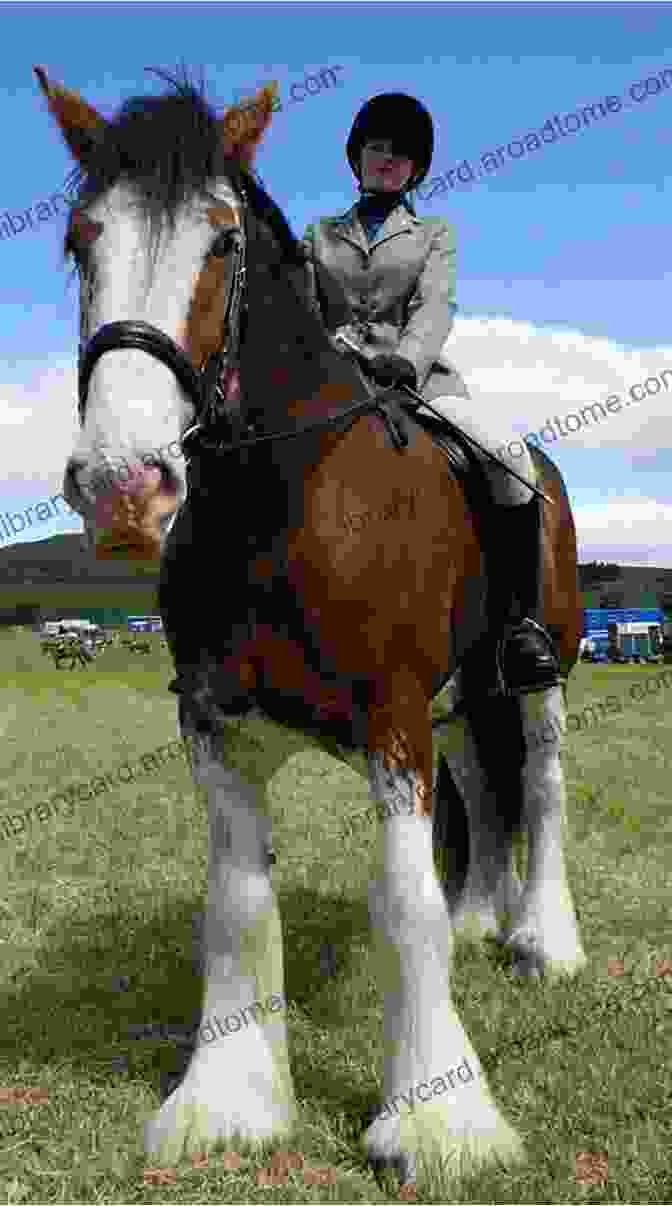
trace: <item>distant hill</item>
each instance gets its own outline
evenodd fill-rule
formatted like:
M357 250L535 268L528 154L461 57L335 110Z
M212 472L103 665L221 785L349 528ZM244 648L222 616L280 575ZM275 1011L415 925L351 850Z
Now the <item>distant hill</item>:
M87 583L125 585L129 584L148 585L158 581L158 567L149 569L129 563L109 561L96 561L92 553L85 548L82 535L74 533L68 533L33 542L16 544L4 549L0 548L0 588L5 585L20 586Z
M127 613L152 614L157 613L158 568L111 561L98 562L84 544L82 534L67 533L39 541L17 544L0 550L0 625L32 625L43 619L82 615L107 623L124 623Z
M26 619L12 619L18 606L22 615L74 615L99 607L125 609L133 613L157 613L158 568L113 561L96 561L80 534L68 533L29 543L21 543L0 549L0 624L34 622ZM648 566L634 567L594 562L578 566L583 608L660 606L672 614L672 570Z

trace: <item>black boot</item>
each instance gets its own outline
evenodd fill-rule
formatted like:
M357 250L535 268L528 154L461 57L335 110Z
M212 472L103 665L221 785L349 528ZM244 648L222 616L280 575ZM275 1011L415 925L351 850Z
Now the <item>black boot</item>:
M542 625L543 613L543 526L541 522L541 500L535 495L529 503L516 506L493 505L490 516L492 529L488 573L495 576L490 584L489 611L489 626L495 645L494 652L497 693L520 694L547 689L564 681L553 639Z

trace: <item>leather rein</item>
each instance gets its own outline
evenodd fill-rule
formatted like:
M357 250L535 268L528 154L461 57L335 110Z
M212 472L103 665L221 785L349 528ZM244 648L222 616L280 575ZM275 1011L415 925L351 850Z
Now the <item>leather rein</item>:
M195 409L195 420L183 434L180 443L187 465L191 458L205 453L218 455L236 452L264 442L291 438L309 432L324 431L371 411L378 412L385 421L396 448L406 447L409 438L385 406L384 395L392 391L380 390L369 398L331 416L305 426L271 434L254 434L255 426L245 421L241 409L239 392L232 406L232 386L239 374L242 318L246 318L245 296L247 264L247 198L244 186L239 182L238 187L243 213L242 226L232 225L222 230L218 241L222 247L233 242L234 268L223 323L223 340L219 349L209 357L199 371L172 339L150 324L140 320L111 322L101 327L80 350L79 373L79 417L83 424L90 379L98 361L106 352L127 349L141 350L167 366L173 373ZM223 430L232 439L226 443L222 438Z

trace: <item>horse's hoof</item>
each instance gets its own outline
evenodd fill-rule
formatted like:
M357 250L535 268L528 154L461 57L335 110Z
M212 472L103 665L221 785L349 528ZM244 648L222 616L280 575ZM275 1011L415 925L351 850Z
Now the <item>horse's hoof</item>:
M535 955L522 955L515 956L512 964L511 973L513 977L523 979L540 979L544 970L543 960L539 957Z
M359 1141L373 1170L389 1169L397 1173L401 1182L417 1182L419 1175L439 1173L457 1179L493 1163L510 1164L524 1159L524 1149L519 1136L499 1111L484 1082L467 1086L463 1083L451 1098L416 1104L412 1113L401 1116L374 1119Z
M552 956L542 941L530 932L515 932L506 939L505 948L510 951L512 958L512 974L518 978L525 979L571 977L581 970L588 963L577 937L568 935L563 947Z

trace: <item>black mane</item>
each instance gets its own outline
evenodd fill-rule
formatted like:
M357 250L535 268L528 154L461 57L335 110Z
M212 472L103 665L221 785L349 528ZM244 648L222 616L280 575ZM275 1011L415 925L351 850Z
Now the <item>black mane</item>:
M181 77L156 69L151 69L173 89L159 97L130 97L109 122L85 169L77 168L69 178L69 189L77 189L77 203L83 206L94 203L121 179L133 185L139 207L150 228L150 254L154 261L164 221L174 230L176 214L180 206L207 191L208 181L225 174L236 188L244 187L252 214L268 225L281 247L285 258L298 264L301 259L299 245L281 211L251 173L243 169L236 159L223 154L217 114L205 99L203 78L197 85L189 80L183 67Z

